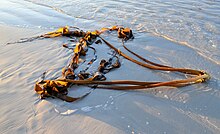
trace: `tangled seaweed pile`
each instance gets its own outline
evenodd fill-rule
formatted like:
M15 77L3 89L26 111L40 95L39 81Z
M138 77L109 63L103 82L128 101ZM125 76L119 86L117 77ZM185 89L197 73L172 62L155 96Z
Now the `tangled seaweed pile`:
M51 80L44 80L44 78L40 81L36 82L35 86L35 90L42 98L51 97L55 97L63 100L68 102L72 102L81 99L89 94L90 92L80 97L76 98L71 97L67 96L69 87L75 84L80 85L86 85L93 88L97 88L117 90L130 90L143 89L157 87L162 86L179 87L197 83L203 82L210 78L207 72L197 70L181 68L175 68L163 65L158 64L150 61L142 57L136 53L127 48L124 43L128 40L134 38L131 29L118 26L114 26L110 28L102 28L99 32L98 30L91 32L90 31L86 32L82 31L77 28L65 26L66 27L59 28L57 31L44 34L36 37L20 39L22 40L13 43L23 43L28 41L32 41L36 39L51 38L63 36L70 37L70 38L75 37L79 38L79 40L76 44L75 48L72 48L65 44L64 43L63 47L73 50L73 55L70 62L67 66L62 69L62 78ZM105 81L106 79L105 74L112 70L121 66L119 59L119 56L121 56L128 60L137 64L144 67L155 70L168 71L178 72L191 75L191 77L186 79L181 80L177 80L162 82L151 82L139 81L123 80ZM114 55L110 59L106 60L101 60L100 64L96 73L90 74L92 73L86 72L91 65L96 60L97 56L95 55L96 51L92 46L93 43L102 43L102 41L108 46L115 51ZM142 61L140 61L132 58L119 50L100 36L100 35L107 31L117 31L118 35L118 38L121 38L123 47L129 52ZM87 69L82 70L76 75L75 71L79 66L79 59L85 55L90 47L94 52L94 57L87 65ZM75 28L75 30L70 29Z

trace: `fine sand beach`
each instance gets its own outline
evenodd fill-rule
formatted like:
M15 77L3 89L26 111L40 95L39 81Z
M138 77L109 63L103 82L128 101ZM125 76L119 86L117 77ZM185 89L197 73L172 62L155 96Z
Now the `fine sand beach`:
M170 0L163 2L158 0L154 1L95 1L74 1L68 0L64 1L46 0L39 1L33 0L0 0L0 107L0 133L5 134L22 133L39 134L45 133L54 134L72 133L93 134L185 134L189 133L198 134L220 134L220 29L220 2L217 0L188 1L183 2ZM179 88L175 88L163 87L131 91L121 91L101 89L95 89L88 96L81 100L70 103L58 99L48 98L41 100L34 90L35 82L47 71L46 79L53 79L61 77L61 69L68 64L73 52L61 46L70 40L64 37L51 38L22 43L8 44L6 43L18 41L22 38L37 36L52 31L67 25L72 26L76 26L85 31L89 31L99 30L104 27L110 27L118 25L133 29L134 39L126 42L126 46L142 56L154 62L161 64L175 67L190 68L200 70L204 70L210 74L211 79L206 82ZM120 57L121 67L106 74L107 80L128 80L151 81L166 81L186 78L187 76L169 72L149 70ZM91 45L97 50L97 60L90 66L89 71L95 71L101 60L110 58L112 50L104 43L100 44L95 44ZM117 32L103 34L102 37L109 41L122 51L131 56L121 45L121 40L117 38ZM90 87L74 85L69 90L69 95L75 97L80 96L90 91ZM88 54L83 58L88 62L93 56L93 51L89 49ZM87 66L83 64L79 68L84 68Z

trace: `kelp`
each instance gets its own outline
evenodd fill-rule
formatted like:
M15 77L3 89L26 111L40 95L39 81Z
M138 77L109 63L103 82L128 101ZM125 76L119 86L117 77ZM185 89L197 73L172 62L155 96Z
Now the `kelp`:
M174 87L180 87L198 83L204 82L210 78L210 76L207 72L203 71L183 68L176 68L152 62L134 52L125 46L125 42L134 38L131 28L126 28L119 26L114 26L110 28L102 28L99 32L98 30L85 32L76 27L74 31L71 27L66 26L60 28L56 31L47 33L36 37L26 38L26 40L15 42L13 43L22 43L28 41L32 41L36 39L51 38L60 37L65 36L70 38L74 37L79 38L79 40L74 47L69 47L66 43L62 46L73 51L73 55L70 61L67 66L62 69L62 77L57 79L51 80L44 80L45 76L41 81L36 82L35 87L35 91L39 94L42 99L48 97L55 97L68 102L72 102L83 98L90 94L92 90L80 97L75 98L67 96L68 92L68 88L75 85L85 85L91 88L96 88L118 90L133 90L151 88L163 86ZM136 64L149 69L155 70L175 72L179 72L183 74L187 74L192 77L180 80L176 80L161 82L160 81L152 82L129 80L120 80L106 81L105 74L111 72L109 71L122 67L119 58L120 56ZM97 44L102 44L102 41L114 51L111 58L107 59L102 59L95 73L86 72L89 68L97 58L96 51L91 45L95 42ZM122 41L122 46L129 52L133 55L139 59L137 60L126 54L115 47L101 36L102 32L103 33L107 31L117 31L118 36ZM78 73L75 71L80 65L79 59L87 54L87 53L90 48L94 51L94 57L87 63L87 67Z

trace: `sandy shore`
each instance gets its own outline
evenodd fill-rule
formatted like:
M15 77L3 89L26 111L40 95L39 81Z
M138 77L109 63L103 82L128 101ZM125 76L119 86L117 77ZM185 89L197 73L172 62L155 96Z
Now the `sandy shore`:
M175 1L169 0L161 2L161 0L149 1L138 0L118 1L113 0L105 1L94 0L80 1L70 1L44 0L40 1L32 0L0 0L0 106L0 134L22 134L26 133L35 134L49 133L50 134L70 134L74 133L87 134L204 134L220 134L220 71L220 48L219 44L220 40L220 25L219 21L220 3L214 0L194 1L187 0L183 1ZM35 82L41 77L43 72L48 71L46 78L51 79L61 76L61 68L67 65L72 53L70 50L62 47L62 44L67 42L69 38L59 38L39 40L25 43L6 45L6 43L16 41L22 38L36 36L54 30L59 27L67 25L76 26L85 31L90 30L98 30L104 27L110 27L114 25L119 25L131 28L133 31L135 39L126 43L128 47L142 56L157 63L175 67L180 67L204 70L210 74L211 78L208 82L189 86L181 88L156 88L138 91L117 91L97 89L84 99L73 103L68 103L58 99L48 98L44 100L40 100L34 89ZM120 57L122 67L105 75L108 80L115 80L119 79L149 81L164 81L188 77L176 73L153 71L136 65ZM93 44L97 51L98 60L92 64L89 71L96 70L100 60L109 58L111 50L103 43L100 45ZM130 55L124 50L115 32L103 34L103 37L122 51ZM91 89L87 87L78 86L74 86L69 89L69 96L79 97ZM85 59L90 60L93 56L93 51L89 50ZM87 66L83 64L79 67L83 68Z
M220 125L219 114L215 113L220 109L215 107L214 111L207 110L214 107L209 105L219 101L219 91L213 96L209 96L205 94L206 84L201 84L184 88L171 90L164 88L154 89L147 91L129 91L95 90L86 98L77 102L69 103L56 99L52 99L40 100L34 90L34 84L44 71L51 69L48 74L50 78L56 77L60 76L60 68L66 65L71 54L71 52L61 46L66 39L61 38L41 40L20 44L4 45L8 42L12 42L24 37L30 37L48 32L47 30L33 29L29 29L0 25L0 34L1 38L0 43L0 99L1 97L0 105L1 109L0 114L0 127L1 133L68 133L104 133L108 134L119 133L207 133L220 133ZM165 74L161 74L155 73L154 77L148 78L155 72L146 71L146 76L139 78L142 72L137 70L137 66L122 59L122 68L106 76L110 79L119 79L123 78L130 79L155 79L170 78ZM79 96L89 90L87 87L76 87L70 88L70 95L75 96ZM103 48L109 50L106 46L101 46L97 53L102 55ZM205 111L196 110L195 108L206 109ZM197 90L193 91L195 88L203 90L201 91ZM119 78L119 74L124 74ZM127 70L122 69L127 67Z

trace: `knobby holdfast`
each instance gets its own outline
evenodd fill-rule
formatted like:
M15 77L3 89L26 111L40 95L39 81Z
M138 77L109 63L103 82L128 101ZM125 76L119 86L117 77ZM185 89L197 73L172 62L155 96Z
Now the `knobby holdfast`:
M47 33L39 36L28 38L23 38L16 42L9 43L7 44L22 43L27 42L39 39L60 37L63 36L71 38L77 38L80 40L76 43L75 47L71 47L65 44L62 46L73 51L73 55L70 62L67 66L62 69L62 77L57 79L51 80L45 80L45 72L43 75L42 79L36 82L35 87L35 91L39 94L42 99L48 97L55 97L68 102L72 102L83 98L90 94L92 90L82 96L76 98L68 96L68 88L74 85L85 85L92 88L90 89L97 88L117 90L133 90L151 88L164 86L173 87L180 87L198 83L204 82L210 78L210 76L207 72L203 71L183 68L176 68L159 64L153 62L148 60L134 52L125 46L125 42L134 38L131 28L126 28L119 26L114 26L110 28L102 28L99 32L98 30L91 32L89 31L85 32L76 27L66 26L60 28L56 31ZM129 80L120 80L106 81L105 74L121 66L119 58L121 56L130 61L141 66L149 69L156 70L175 72L179 72L183 74L187 74L191 76L185 79L168 81L162 82L152 82ZM95 73L91 73L87 72L89 68L97 58L95 47L91 47L93 43L99 44L103 42L112 49L114 50L112 57L107 60L103 59L100 63L99 67ZM118 37L122 39L122 46L129 52L136 57L140 60L135 60L115 47L101 36L101 34L108 31L117 31ZM75 73L75 71L79 66L80 58L86 55L88 49L92 49L94 52L94 58L89 61L86 68L78 73Z

